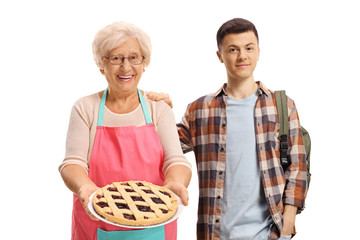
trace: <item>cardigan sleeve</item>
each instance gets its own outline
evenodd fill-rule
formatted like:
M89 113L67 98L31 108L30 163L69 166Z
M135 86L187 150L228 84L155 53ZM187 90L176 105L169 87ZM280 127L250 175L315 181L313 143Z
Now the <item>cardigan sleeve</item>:
M87 112L86 101L84 101L81 99L76 102L72 108L71 112L66 141L66 150L65 157L59 168L60 173L66 165L75 164L82 166L88 173L88 157L90 150L90 139L91 125L92 119Z
M187 160L184 155L181 148L179 138L176 127L176 123L174 115L170 107L164 102L159 102L157 108L157 112L153 114L156 115L156 130L163 147L164 153L164 164L163 169L164 175L167 170L171 167L175 165L183 165L189 167L191 170L191 164Z

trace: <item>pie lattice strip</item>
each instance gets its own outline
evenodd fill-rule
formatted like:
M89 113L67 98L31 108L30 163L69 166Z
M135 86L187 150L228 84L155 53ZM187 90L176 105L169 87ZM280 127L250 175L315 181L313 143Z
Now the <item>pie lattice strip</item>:
M151 190L165 203L168 209L172 210L176 209L177 206L173 204L172 205L172 201L174 201L173 197L168 197L167 195L160 193L160 191L156 188L152 186L150 186Z
M154 217L152 213L146 213L139 210L135 202L131 197L132 193L126 192L126 186L123 185L118 183L114 183L115 186L123 197L124 199L127 203L129 207L133 214L137 220L144 219L145 216L153 218ZM129 181L129 185L131 184Z
M143 188L139 187L136 183L132 182L133 183L128 183L134 188L132 189L136 189L136 190L149 206L153 212L157 215L156 216L160 217L164 214L163 213L160 209L160 204L155 204L153 200L150 198L149 194L145 193L143 190ZM148 186L147 187L150 189Z
M119 209L119 207L115 204L118 203L122 203L127 205L126 200L118 201L116 200L118 199L113 199L112 195L114 195L114 192L107 189L104 190L104 195L105 199L107 199L109 207L112 211L113 216L118 217L124 217L124 214L132 214L131 210L127 210L126 208ZM121 195L123 198L125 197Z

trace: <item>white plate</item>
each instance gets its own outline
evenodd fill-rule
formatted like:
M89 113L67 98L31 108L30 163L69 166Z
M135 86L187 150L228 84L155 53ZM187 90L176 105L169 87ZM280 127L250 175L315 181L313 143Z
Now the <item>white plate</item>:
M178 207L176 212L174 216L168 220L162 223L157 224L153 225L145 226L137 226L123 225L111 222L105 219L95 212L93 205L93 197L96 192L94 192L89 198L88 208L91 213L100 220L109 224L116 226L127 228L138 229L151 228L161 226L169 223L177 219L180 215L182 211L184 206L182 202L181 201L180 197L179 197L175 194L174 194L176 197L178 201Z

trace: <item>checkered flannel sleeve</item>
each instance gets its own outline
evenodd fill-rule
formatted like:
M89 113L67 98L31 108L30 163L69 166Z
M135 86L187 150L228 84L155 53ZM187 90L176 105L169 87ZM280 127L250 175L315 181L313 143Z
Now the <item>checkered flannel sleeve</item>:
M302 133L297 110L294 101L288 97L289 126L289 131L288 146L289 144L288 154L291 159L291 165L287 169L285 173L285 177L287 182L283 202L290 205L296 206L300 211L304 209L305 205L305 201L307 190L307 178L306 155L302 137Z

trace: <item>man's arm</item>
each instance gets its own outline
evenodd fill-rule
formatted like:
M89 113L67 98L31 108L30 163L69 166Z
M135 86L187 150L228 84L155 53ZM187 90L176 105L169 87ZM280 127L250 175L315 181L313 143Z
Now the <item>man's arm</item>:
M292 162L285 172L286 186L284 196L284 205L289 205L296 206L301 211L305 206L305 201L307 190L307 178L306 155L302 137L302 133L297 110L295 104L292 100L288 98L289 116L289 131L288 146L289 144L288 154Z
M193 151L193 148L191 140L190 115L190 107L191 105L189 104L184 115L183 116L181 122L177 124L177 128L180 141L182 150L183 150L183 153L187 153L188 152Z
M292 232L293 234L293 230L295 225L295 221L297 210L298 208L294 206L290 205L285 205L283 216L284 221L283 228L281 232L281 235L291 235Z
M289 137L288 141L289 147L289 151L288 153L291 159L291 165L287 169L285 173L286 181L287 182L285 191L284 196L284 206L285 204L283 215L284 219L284 223L281 235L291 235L293 232L297 212L303 210L305 206L305 201L307 190L307 174L305 150L303 143L301 128L300 124L297 110L295 104L292 100L288 98L289 114Z

